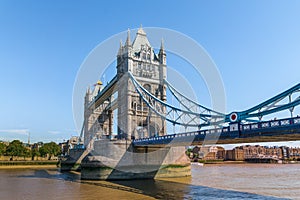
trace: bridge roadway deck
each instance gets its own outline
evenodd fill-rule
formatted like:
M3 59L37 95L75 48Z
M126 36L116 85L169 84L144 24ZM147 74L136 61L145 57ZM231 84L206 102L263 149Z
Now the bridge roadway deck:
M197 145L205 143L206 144L226 144L247 143L266 142L270 142L293 141L300 140L300 117L296 117L294 118L289 118L249 124L233 124L227 127L216 129L197 131L184 133L174 134L163 136L149 138L137 139L133 141L133 145L138 147L139 146L182 146Z

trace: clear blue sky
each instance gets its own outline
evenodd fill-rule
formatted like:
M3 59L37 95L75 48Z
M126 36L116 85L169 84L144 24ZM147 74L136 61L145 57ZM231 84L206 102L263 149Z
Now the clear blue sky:
M32 141L48 141L52 140L58 142L68 138L72 135L76 135L72 112L72 90L77 71L84 59L95 46L112 35L131 28L138 28L142 23L144 27L162 27L177 30L191 37L205 48L217 65L222 76L226 91L227 99L227 111L242 110L253 106L298 83L300 79L300 2L296 1L157 1L74 1L69 0L61 1L19 1L1 0L0 5L0 105L0 140L9 140L16 138L26 141L26 130L30 131Z

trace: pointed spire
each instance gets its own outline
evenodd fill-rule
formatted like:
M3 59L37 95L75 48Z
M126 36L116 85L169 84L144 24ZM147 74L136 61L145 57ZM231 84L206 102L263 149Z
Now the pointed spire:
M118 52L118 55L121 55L122 53L122 48L123 48L122 44L122 40L120 40L120 44Z
M146 35L146 34L142 27L142 25L141 23L139 30L138 28L137 34Z
M161 42L160 50L164 51L164 41L162 37Z
M92 98L90 86L88 86L86 91L85 98L84 103L85 101L85 109L87 105L88 105Z
M161 40L161 44L159 52L159 54L163 55L164 53L165 55L164 42L163 37Z
M89 85L86 91L87 96L89 94L91 94L91 90Z
M130 38L130 30L129 27L127 33L127 37L126 41L125 46L130 46L131 45Z
M162 37L161 41L161 45L158 56L159 56L160 63L166 65L166 53L164 47L164 41Z

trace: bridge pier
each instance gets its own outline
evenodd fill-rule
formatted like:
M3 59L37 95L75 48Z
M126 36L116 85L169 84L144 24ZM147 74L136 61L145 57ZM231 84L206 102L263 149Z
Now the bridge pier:
M85 157L81 163L81 179L98 180L146 179L162 178L183 177L191 175L190 161L185 154L185 147L167 147L163 148L153 147L133 147L130 142L125 140L119 141L110 141L100 140L95 142L94 146L95 148L90 154Z

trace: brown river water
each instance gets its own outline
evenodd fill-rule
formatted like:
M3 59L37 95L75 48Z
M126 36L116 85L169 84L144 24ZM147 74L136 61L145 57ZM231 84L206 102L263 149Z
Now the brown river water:
M198 166L192 165L192 177L184 178L156 180L107 181L86 181L80 180L80 174L68 173L61 173L56 169L44 169L40 168L32 169L0 169L0 200L7 199L85 199L107 199L111 200L118 199L128 199L132 200L137 199L300 199L300 165L296 164L214 164L212 165Z

